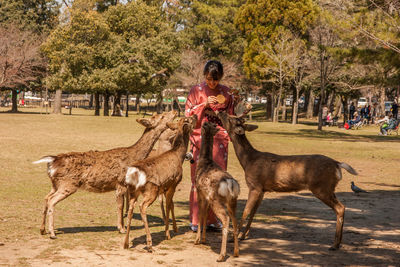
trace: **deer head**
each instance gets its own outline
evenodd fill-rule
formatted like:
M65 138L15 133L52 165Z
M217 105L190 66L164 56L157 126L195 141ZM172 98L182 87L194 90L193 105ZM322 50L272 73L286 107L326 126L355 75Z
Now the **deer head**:
M247 131L252 131L258 128L258 126L256 125L246 124L245 121L244 116L239 117L230 115L228 114L224 111L219 111L221 112L216 112L218 117L221 121L224 127L228 132L229 135L231 136L235 134L236 135L244 135L246 130Z

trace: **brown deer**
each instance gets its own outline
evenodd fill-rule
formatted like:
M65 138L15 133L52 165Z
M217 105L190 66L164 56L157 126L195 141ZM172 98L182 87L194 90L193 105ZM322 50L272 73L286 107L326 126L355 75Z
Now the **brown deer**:
M45 197L45 201L42 224L40 230L41 234L45 234L46 213L48 215L50 238L55 239L56 237L54 230L54 208L56 204L74 193L80 188L92 192L102 193L116 190L116 194L118 211L118 219L117 226L120 233L125 233L123 218L124 195L126 191L125 176L127 168L130 164L147 157L155 143L161 134L167 127L167 123L172 121L176 116L176 112L170 112L153 116L150 120L144 118L136 120L141 124L146 127L145 131L139 140L133 146L117 148L105 151L72 152L53 156L47 156L33 163L38 163L47 162L48 175L52 183L52 188L49 194Z
M166 203L165 222L165 233L166 239L170 239L169 226L169 217L170 209L173 216L173 197L177 186L182 179L182 165L185 158L189 140L189 136L197 122L197 116L181 118L177 124L169 123L169 127L173 129L177 129L177 133L173 143L172 149L155 157L145 159L130 165L126 173L125 181L128 186L128 191L130 195L130 200L127 224L127 230L124 241L124 248L129 249L129 235L134 206L139 196L142 195L143 199L139 207L146 234L147 248L149 252L153 252L152 245L152 240L147 219L147 209L155 200L161 194L165 194ZM174 230L177 230L176 225L174 225Z
M234 241L234 256L239 257L238 234L238 228L236 214L237 199L240 192L239 183L228 173L220 168L221 167L213 161L212 152L214 135L219 131L213 123L206 122L202 125L201 134L201 145L198 163L196 170L196 189L198 193L199 216L199 224L195 244L205 243L206 239L206 225L208 210L210 207L223 224L222 235L222 240L220 254L217 260L218 262L225 261L226 253L227 238L229 226L229 217L232 221ZM225 208L227 209L228 213L226 213Z
M281 155L265 152L261 152L252 147L245 135L245 131L250 131L255 130L258 126L245 124L242 117L231 116L223 112L219 112L218 116L221 120L231 139L238 159L245 173L246 182L249 189L248 197L239 226L239 238L244 239L247 235L254 216L263 198L265 192L293 192L308 189L319 199L334 210L337 216L335 240L331 250L339 249L342 237L344 219L345 207L336 197L335 192L335 188L342 177L341 167L354 175L358 173L350 166L343 162L339 162L323 155ZM240 231L241 227L249 215L247 226L243 232Z
M161 154L171 149L172 149L172 147L173 141L176 135L176 130L173 130L169 128L167 128L161 135L158 140L158 142L157 149L153 149L149 155L148 154L148 158L150 158ZM165 222L165 212L164 205L163 196L162 193L159 197L160 206L162 214L163 219ZM127 191L125 195L126 197L126 215L124 216L127 216L129 208L129 198L130 198L128 193ZM173 225L176 226L175 217L172 213ZM170 210L173 211L173 209Z

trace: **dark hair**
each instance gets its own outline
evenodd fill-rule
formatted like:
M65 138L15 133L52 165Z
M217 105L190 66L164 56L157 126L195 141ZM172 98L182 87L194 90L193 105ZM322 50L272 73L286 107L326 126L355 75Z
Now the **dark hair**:
M209 73L213 79L216 80L220 80L222 77L224 73L223 72L223 68L222 63L216 60L209 60L205 65L203 73L206 77Z

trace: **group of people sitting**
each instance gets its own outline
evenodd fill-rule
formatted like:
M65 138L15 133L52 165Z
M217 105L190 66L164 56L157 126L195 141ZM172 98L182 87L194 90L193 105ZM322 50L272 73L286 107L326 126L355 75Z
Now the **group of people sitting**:
M399 125L400 120L398 120L391 114L389 114L389 117L385 117L382 122L384 122L383 123L380 128L380 132L379 135L384 135L386 136L390 130L395 130Z

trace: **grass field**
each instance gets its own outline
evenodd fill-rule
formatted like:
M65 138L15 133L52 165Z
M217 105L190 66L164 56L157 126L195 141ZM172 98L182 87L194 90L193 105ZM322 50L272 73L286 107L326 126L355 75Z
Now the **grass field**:
M109 251L109 255L122 255L123 260L134 263L140 257L150 257L140 252L130 253L122 250L123 236L116 232L116 216L115 193L96 194L80 191L56 205L55 225L58 235L58 240L51 240L39 234L43 199L50 189L50 182L47 176L45 164L33 165L32 162L44 156L73 151L104 150L133 144L142 135L143 127L136 122L137 115L133 111L130 117L92 117L93 112L74 108L73 115L49 115L39 114L37 109L21 109L19 114L6 113L4 108L0 110L0 265L34 265L64 263L94 265L94 262L81 255L82 262L74 262L62 251ZM351 165L360 173L356 178L345 172L343 180L338 185L337 192L345 198L352 199L349 182L354 179L357 185L380 196L378 192L391 192L395 194L393 208L399 212L400 164L400 136L378 136L379 127L369 126L359 130L343 130L336 127L326 128L320 133L312 121L294 126L284 123L256 122L260 129L246 134L254 147L260 150L280 154L323 154ZM149 262L172 266L185 266L186 258L175 258L172 263L167 256L171 250L178 254L182 250L190 252L194 237L188 230L188 199L190 187L189 163L184 162L184 178L174 198L180 233L167 242L163 240L163 226L158 203L154 203L148 213L153 239L159 252L155 258L149 258ZM283 221L302 220L302 214L281 214L282 210L269 207L260 209L256 217L256 225L266 225ZM241 193L238 213L241 213L248 194L242 170L230 144L228 171L240 181ZM327 213L329 236L322 243L327 246L333 241L334 215L324 206L313 200L319 209ZM141 222L135 221L133 235L135 244L145 243L144 231ZM296 262L309 263L300 261L294 256L286 255L284 261L276 260L276 264L291 265ZM242 254L237 263L231 257L226 264L246 266L246 254ZM220 236L215 236L216 240L211 247L216 257L219 248ZM269 199L278 199L284 195L274 193L266 195ZM207 245L199 248L208 256L210 249ZM292 206L308 204L294 201ZM247 261L248 264L256 256L250 255ZM101 254L98 260L104 260L106 254ZM400 245L392 253L400 253ZM395 238L392 242L399 244L400 240ZM291 194L300 198L302 194ZM346 231L343 241L346 245ZM313 214L317 219L319 214Z

